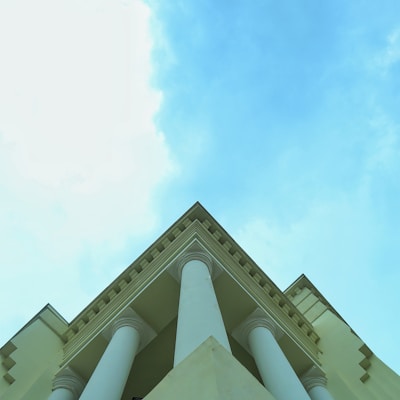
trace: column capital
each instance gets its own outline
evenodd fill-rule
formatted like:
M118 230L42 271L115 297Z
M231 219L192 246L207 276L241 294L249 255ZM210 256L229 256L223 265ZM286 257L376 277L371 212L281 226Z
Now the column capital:
M205 264L209 271L211 278L214 279L218 276L221 271L215 260L211 255L197 239L194 239L177 257L172 263L169 268L169 273L180 283L183 267L184 269L185 265L191 261L197 260Z
M127 313L129 315L123 315L119 317L112 323L111 330L112 336L114 335L117 330L121 328L126 326L131 327L135 329L139 332L140 336L142 336L144 332L143 332L145 324L145 323L142 318L141 318L137 315L130 315Z
M301 381L303 385L307 391L308 392L313 388L317 386L320 386L326 388L327 380L325 373L319 368L318 367L314 365L307 372L302 375L301 380Z
M232 332L232 336L244 347L251 353L249 347L248 343L248 339L250 332L254 329L258 327L262 327L270 331L274 337L277 341L283 336L283 332L273 319L264 311L259 308L257 308L240 323Z
M138 332L140 340L139 347L137 352L140 352L148 343L154 339L157 335L153 328L138 314L132 308L128 307L104 330L103 335L106 339L110 340L119 329L123 327L129 327L133 328Z
M52 390L54 391L58 389L64 388L72 392L77 399L81 394L85 386L85 381L70 367L66 367L58 372L55 376L53 380L53 385Z

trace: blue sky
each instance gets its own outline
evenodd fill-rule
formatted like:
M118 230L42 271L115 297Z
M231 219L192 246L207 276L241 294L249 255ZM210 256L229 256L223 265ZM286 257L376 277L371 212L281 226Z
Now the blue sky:
M397 316L400 257L400 43L399 2L390 1L223 2L99 1L21 0L10 2L0 0L0 225L2 278L0 343L4 343L48 301L69 321L172 223L198 199L283 290L304 272L373 351L398 373L400 365L396 352L400 327Z

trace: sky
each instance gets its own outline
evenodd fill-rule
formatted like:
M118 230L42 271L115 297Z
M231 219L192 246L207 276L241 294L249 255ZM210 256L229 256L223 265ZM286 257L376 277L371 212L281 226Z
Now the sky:
M0 0L0 263L2 282L0 293L0 346L4 343L49 302L70 322L74 317L196 201L201 203L283 291L303 272L379 358L399 373L398 343L400 321L397 316L400 255L400 4L397 0L367 1L224 1L96 0Z

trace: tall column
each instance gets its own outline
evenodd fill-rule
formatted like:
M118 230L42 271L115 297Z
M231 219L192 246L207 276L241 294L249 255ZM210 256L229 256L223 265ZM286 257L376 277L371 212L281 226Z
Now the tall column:
M212 336L229 351L231 351L227 335L217 300L212 282L212 273L213 263L211 257L204 252L193 252L184 255L178 264L178 275L181 281L177 328L174 363L176 365L185 358L210 336Z
M113 323L112 330L112 337L106 349L87 384L79 400L120 400L136 354L141 340L140 333L145 322L137 316L126 315L119 318Z
M277 400L287 400L291 399L302 400L311 400L307 393L277 342L282 333L275 323L260 310L255 310L235 331L234 336L240 335L245 342L246 340L249 349L254 358L260 374L265 386Z
M53 381L53 390L48 400L77 400L82 391L84 387L84 382L70 367L66 367L66 368L60 371L55 377Z
M301 380L311 399L312 400L334 400L332 396L329 392L326 386L327 382L327 379L325 375L318 367L313 367L302 376Z

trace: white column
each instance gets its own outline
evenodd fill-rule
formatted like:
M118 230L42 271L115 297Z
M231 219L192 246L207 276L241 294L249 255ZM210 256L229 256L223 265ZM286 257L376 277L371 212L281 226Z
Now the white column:
M235 331L234 336L240 335L245 340L247 339L248 347L254 358L260 374L266 388L277 400L311 400L290 364L280 347L277 341L282 333L275 323L260 310L255 310Z
M79 398L75 396L73 392L66 388L61 388L63 387L53 390L49 398L49 400L75 400Z
M66 367L66 368L60 371L55 377L53 381L53 390L50 396L49 395L49 400L77 400L82 391L84 387L84 382L70 367Z
M140 343L140 330L143 322L135 317L129 316L120 317L113 325L112 337L106 349L94 371L80 398L82 400L120 400L134 359Z
M217 300L212 282L212 259L206 254L202 252L194 252L185 255L180 261L179 270L180 272L181 282L177 328L174 363L176 365L185 358L210 336L212 336L229 351L231 351L227 335Z
M334 400L332 396L329 392L326 386L327 382L327 378L321 370L316 367L313 367L303 375L301 380L311 399L312 400Z

